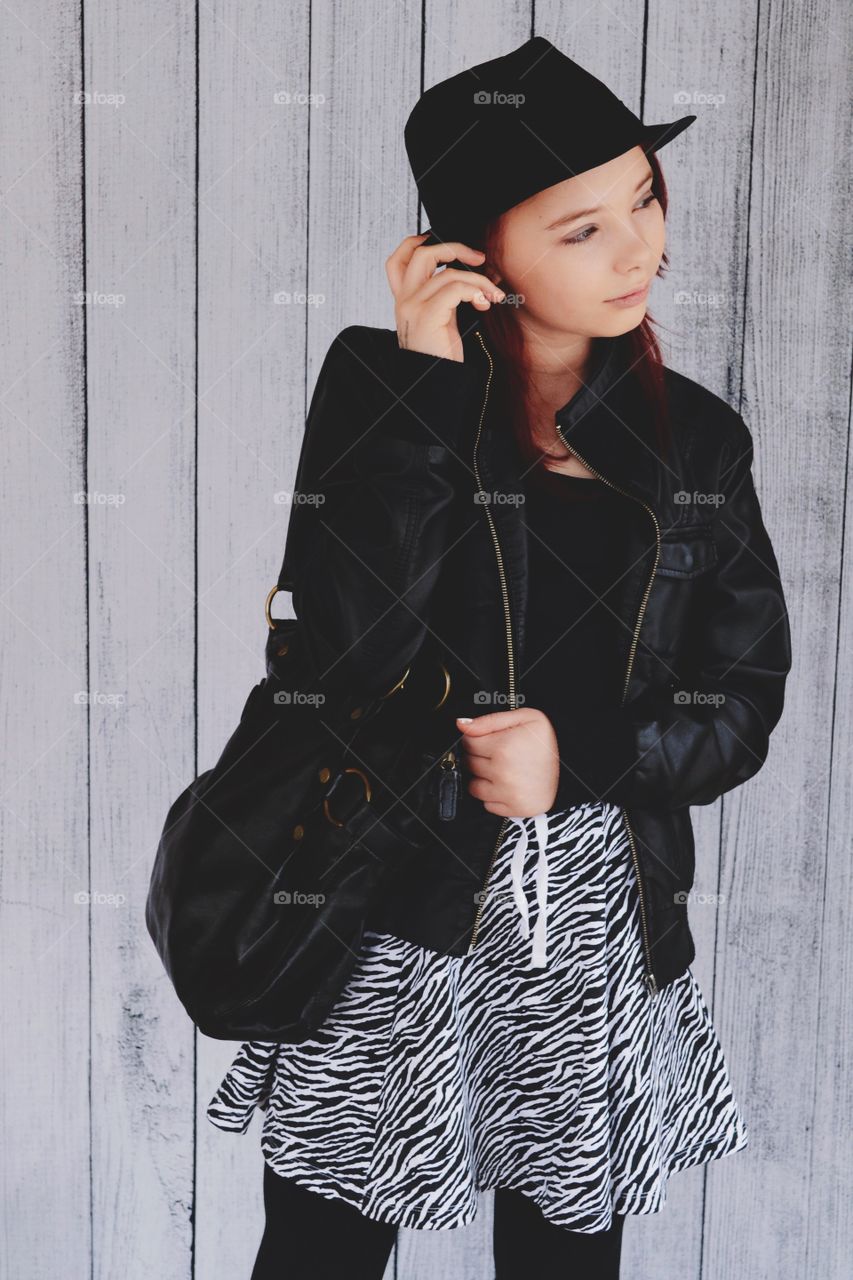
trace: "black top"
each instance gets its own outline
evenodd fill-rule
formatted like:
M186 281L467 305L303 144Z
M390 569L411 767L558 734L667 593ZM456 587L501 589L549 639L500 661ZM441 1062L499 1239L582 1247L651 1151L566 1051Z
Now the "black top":
M594 729L596 714L604 708L611 712L620 707L628 642L617 604L621 580L628 568L629 521L636 519L635 502L603 481L549 471L542 475L534 470L526 482L525 518L528 530L529 591L524 661L519 683L525 705L541 709L554 723L561 760L561 778L554 809L606 797L606 785L618 778L587 778L584 773L583 738Z

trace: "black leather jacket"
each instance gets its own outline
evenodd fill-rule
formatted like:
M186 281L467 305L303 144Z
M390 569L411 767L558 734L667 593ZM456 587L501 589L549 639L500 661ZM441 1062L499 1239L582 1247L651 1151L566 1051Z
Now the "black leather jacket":
M755 775L765 761L771 732L781 715L791 656L788 617L777 565L752 481L752 437L741 416L714 393L667 368L672 443L662 459L649 411L626 361L624 341L600 339L598 367L588 384L556 416L565 443L595 474L636 501L646 523L625 564L619 610L624 626L624 682L621 708L584 723L572 719L570 693L545 710L555 724L562 763L556 809L587 798L610 801L623 809L638 879L647 986L654 993L683 973L696 955L686 910L694 875L694 842L689 806L708 804ZM391 689L427 642L451 673L451 694L441 711L435 759L455 776L461 768L455 717L515 707L524 659L527 553L522 466L493 396L501 384L476 311L466 303L457 308L465 361L457 362L399 348L396 331L352 325L335 336L322 366L308 416L279 585L288 588L320 676L372 695ZM442 954L464 955L475 945L485 888L507 821L470 795L463 775L431 827L429 851L392 874L367 923Z

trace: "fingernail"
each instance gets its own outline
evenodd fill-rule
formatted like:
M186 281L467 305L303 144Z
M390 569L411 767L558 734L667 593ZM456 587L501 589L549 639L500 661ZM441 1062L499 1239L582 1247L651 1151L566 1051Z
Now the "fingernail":
M469 723L473 722L473 717L457 717L457 723Z

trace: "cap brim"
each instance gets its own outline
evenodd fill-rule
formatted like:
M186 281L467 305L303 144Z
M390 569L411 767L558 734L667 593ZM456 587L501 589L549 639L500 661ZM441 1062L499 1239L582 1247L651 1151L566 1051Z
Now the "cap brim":
M697 119L697 115L688 115L670 123L643 126L643 146L645 150L657 151L680 134L692 123Z

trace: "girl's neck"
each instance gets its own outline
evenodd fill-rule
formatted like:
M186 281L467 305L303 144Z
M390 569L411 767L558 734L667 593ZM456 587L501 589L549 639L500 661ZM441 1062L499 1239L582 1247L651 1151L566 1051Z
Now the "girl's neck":
M556 430L555 416L586 383L593 361L592 339L578 338L577 342L567 344L558 351L553 348L546 352L542 347L532 346L528 357L528 407L535 445L547 456L546 467L561 474L589 478L593 475L564 446Z

